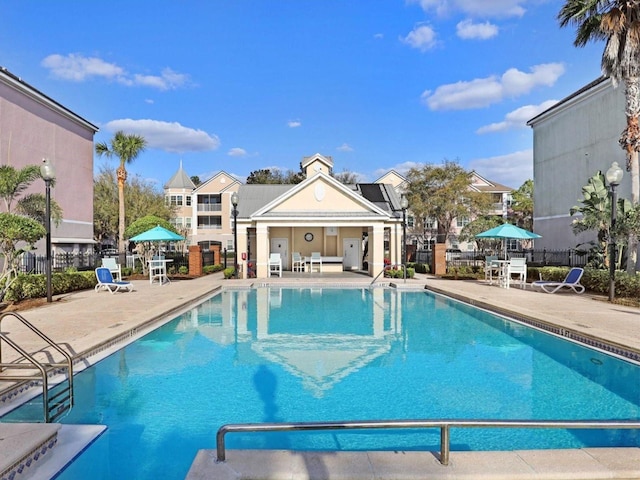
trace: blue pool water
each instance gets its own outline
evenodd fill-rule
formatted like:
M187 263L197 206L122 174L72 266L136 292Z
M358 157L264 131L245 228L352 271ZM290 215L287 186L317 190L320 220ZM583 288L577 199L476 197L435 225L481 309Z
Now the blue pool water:
M215 433L222 424L247 422L465 418L484 419L640 419L640 367L625 361L450 300L424 292L400 292L389 289L263 289L224 291L76 376L76 405L63 423L108 425L108 431L57 478L62 480L91 479L183 479L199 448L215 449ZM268 448L346 450L439 450L439 429L415 431L392 431L259 434L229 434L226 448ZM454 429L451 433L452 450L499 450L604 446L640 446L636 431ZM42 415L38 404L15 409L5 420L35 419Z

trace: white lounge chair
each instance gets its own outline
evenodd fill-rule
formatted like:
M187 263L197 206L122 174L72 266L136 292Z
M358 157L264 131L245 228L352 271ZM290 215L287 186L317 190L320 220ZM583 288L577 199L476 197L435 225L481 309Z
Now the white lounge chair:
M268 275L271 276L276 273L279 277L282 277L282 264L281 257L279 253L271 253L269 258L268 265Z
M106 289L112 294L118 291L133 291L133 286L130 282L116 281L113 278L109 268L105 267L100 267L95 270L96 277L98 282L95 287L96 292L102 289Z
M579 283L584 273L584 269L576 267L573 267L568 273L562 282L546 281L540 280L532 283L532 287L540 288L543 291L547 293L554 293L563 288L568 288L572 290L577 294L583 294L586 288Z
M521 288L525 289L526 285L527 271L526 258L522 257L518 257L509 259L509 276L508 281L511 282L512 276L517 274Z
M298 252L293 252L292 255L292 271L294 272L298 271L299 272L304 272L304 262L300 253Z
M309 265L309 269L310 273L313 272L314 264L317 266L319 273L322 273L322 258L320 252L312 252L311 255Z
M122 281L121 266L117 263L115 258L102 258L102 267L108 268L114 278L118 281Z

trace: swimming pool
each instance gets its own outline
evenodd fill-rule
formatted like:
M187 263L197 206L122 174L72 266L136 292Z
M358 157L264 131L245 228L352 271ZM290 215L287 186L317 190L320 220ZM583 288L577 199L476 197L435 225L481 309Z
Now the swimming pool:
M215 447L215 432L221 424L251 422L434 418L550 419L640 419L640 368L636 365L431 293L382 289L298 289L260 288L223 292L79 374L76 380L76 405L63 423L108 425L108 431L59 476L60 480L134 478L139 479L184 478L198 449ZM227 448L268 448L346 450L439 450L439 430L418 431L261 434L232 434L227 437ZM541 448L579 448L585 446L640 446L635 431L461 430L451 432L452 450L503 450ZM40 405L25 406L9 414L12 419L38 418Z

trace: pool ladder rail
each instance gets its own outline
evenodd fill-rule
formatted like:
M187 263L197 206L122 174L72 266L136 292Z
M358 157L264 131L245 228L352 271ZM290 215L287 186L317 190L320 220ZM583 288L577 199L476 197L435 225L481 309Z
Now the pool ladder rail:
M0 381L7 382L36 382L42 384L42 390L44 422L49 423L54 422L68 412L74 404L73 387L73 362L71 356L63 349L21 315L15 312L6 312L0 315ZM11 339L8 331L2 329L2 322L10 316L18 320L17 325L22 325L32 332L42 342L39 349L31 353ZM2 356L3 348L5 344L18 354L18 357L9 362L3 362ZM50 378L59 375L64 375L63 379L57 384L50 387Z
M220 427L216 435L216 462L226 462L226 456L225 435L230 433L265 432L310 431L401 429L423 429L436 428L440 429L440 444L439 461L444 466L449 465L450 451L450 428L531 428L554 429L627 429L640 430L640 421L636 420L504 420L440 419L432 420L416 419L414 420L375 420L328 422L298 422L227 424Z

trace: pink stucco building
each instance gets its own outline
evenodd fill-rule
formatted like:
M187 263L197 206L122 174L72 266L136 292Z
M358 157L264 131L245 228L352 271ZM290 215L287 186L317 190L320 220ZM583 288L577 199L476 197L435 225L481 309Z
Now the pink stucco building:
M0 67L0 165L10 165L18 169L28 165L40 165L44 157L48 157L56 172L56 181L50 195L63 209L63 221L58 225L52 224L52 248L54 253L69 252L84 252L93 250L93 138L99 128L36 89L3 67ZM34 181L30 188L30 192L45 192L45 181ZM37 246L40 253L44 252L44 240ZM0 205L0 211L6 208Z

